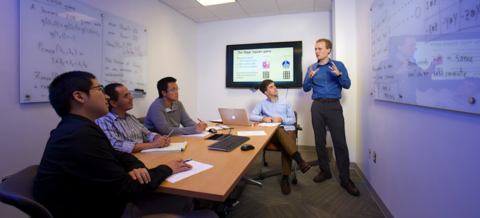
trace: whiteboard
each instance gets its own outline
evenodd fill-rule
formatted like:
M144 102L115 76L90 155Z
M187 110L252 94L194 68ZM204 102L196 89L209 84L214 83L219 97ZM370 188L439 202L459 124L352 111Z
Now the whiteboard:
M376 0L371 7L371 73L372 83L371 94L374 99L423 106L480 114L480 0Z
M147 63L147 33L145 28L134 23L72 0L20 0L20 103L48 102L48 86L54 78L62 73L75 70L86 71L94 74L99 82L105 85L111 82L118 82L123 83L130 89L146 89ZM111 48L111 43L122 46L119 48ZM114 22L115 26L105 24Z
M103 19L104 29L103 60L103 76L101 81L103 84L116 83L123 83L129 90L140 89L146 90L147 80L147 33L146 29L132 22L113 15L105 15Z

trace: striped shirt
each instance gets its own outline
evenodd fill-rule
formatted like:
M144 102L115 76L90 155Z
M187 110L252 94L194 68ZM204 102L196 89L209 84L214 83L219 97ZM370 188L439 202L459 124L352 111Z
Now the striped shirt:
M126 114L125 118L120 117L110 111L108 114L100 118L96 119L95 123L102 129L107 137L114 148L119 151L131 153L136 143L140 143L151 142L158 133L154 133L149 131L146 127L141 124L136 117L127 113Z

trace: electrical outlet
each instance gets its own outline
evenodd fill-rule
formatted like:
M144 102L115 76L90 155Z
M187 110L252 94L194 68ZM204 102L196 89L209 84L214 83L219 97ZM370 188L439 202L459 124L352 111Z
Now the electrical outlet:
M373 162L376 163L376 153L374 150L373 155Z
M369 159L371 159L371 156L372 150L373 149L369 148L369 153L368 151L369 155Z

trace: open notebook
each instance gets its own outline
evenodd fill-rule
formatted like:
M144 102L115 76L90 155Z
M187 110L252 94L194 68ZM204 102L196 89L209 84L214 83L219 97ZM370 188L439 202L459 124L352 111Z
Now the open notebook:
M167 153L182 152L185 150L187 143L186 141L184 142L170 143L170 145L166 147L160 148L155 148L143 150L139 153L151 153L149 154L156 153Z

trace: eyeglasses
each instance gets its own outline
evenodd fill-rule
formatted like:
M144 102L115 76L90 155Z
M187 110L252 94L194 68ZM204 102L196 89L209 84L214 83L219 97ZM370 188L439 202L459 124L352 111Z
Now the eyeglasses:
M131 98L129 97L133 95L129 92L125 94L121 97L126 98Z
M180 90L180 88L174 88L168 91L172 92L175 92Z
M105 94L105 90L103 85L99 85L97 86L91 87L88 89L92 89L101 88L99 90L104 94Z

